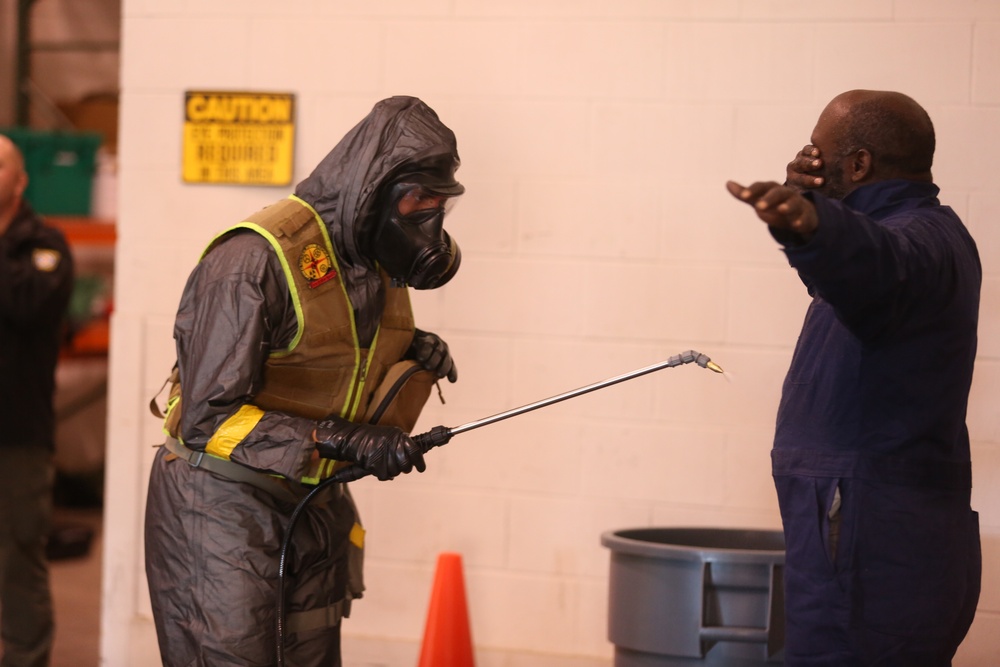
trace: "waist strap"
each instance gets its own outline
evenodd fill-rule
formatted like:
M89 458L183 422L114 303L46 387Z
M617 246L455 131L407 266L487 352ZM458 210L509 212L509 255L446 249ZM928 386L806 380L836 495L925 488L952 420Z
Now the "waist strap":
M193 467L207 470L234 481L250 484L274 496L279 499L296 505L301 498L294 493L282 480L250 469L244 466L213 456L202 451L195 451L188 448L174 437L166 436L165 447L173 454L184 460Z
M971 463L959 461L912 459L912 458L870 454L858 451L835 451L799 448L772 449L772 470L774 475L805 475L823 477L849 477L872 482L879 482L898 485L930 487L945 490L962 491L971 489L972 479Z
M345 599L326 607L287 614L286 628L289 633L306 632L312 630L337 626L343 617L349 617L351 604L351 599Z

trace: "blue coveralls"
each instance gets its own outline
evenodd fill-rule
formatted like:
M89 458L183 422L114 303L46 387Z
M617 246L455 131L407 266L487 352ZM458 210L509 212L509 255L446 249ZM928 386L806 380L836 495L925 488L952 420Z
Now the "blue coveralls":
M966 411L976 349L981 267L975 243L955 213L937 200L938 187L930 183L890 180L863 186L839 202L811 192L820 222L816 235L802 245L786 244L783 250L813 296L783 388L772 455L773 471L786 538L786 665L791 666L873 666L946 667L973 620L980 589L981 555L977 514L970 509L971 467Z

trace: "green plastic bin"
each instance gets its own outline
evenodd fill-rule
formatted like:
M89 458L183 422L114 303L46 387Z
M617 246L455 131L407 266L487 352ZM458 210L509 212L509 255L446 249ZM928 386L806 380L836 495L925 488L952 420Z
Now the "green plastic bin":
M90 216L93 181L96 165L96 153L102 142L102 136L96 132L52 131L15 127L0 129L0 133L9 137L19 148L24 156L29 182L24 196L38 214L48 215Z

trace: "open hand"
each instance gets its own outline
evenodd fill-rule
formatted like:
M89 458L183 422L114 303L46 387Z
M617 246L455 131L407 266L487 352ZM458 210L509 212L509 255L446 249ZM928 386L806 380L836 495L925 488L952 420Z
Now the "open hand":
M752 206L759 218L775 229L791 231L806 240L814 234L818 224L818 219L814 205L793 188L773 182L757 182L745 187L733 181L728 181L726 187L734 197Z

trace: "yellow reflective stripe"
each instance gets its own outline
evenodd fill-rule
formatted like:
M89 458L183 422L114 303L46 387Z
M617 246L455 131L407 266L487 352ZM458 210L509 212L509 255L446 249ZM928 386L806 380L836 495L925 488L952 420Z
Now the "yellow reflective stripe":
M179 395L172 398L173 399L168 398L165 413L164 412L162 431L164 435L170 435L166 427L166 424L172 411L181 399L181 395ZM180 437L178 433L178 441L183 442Z
M336 256L333 252L332 243L329 236L329 232L326 224L316 210L307 202L291 193L287 198L299 203L310 211L311 211L321 231L326 246L334 263L334 268L339 271L339 267L336 262Z
M332 473L334 465L338 462L330 459L320 459L311 464L306 474L300 478L300 482L304 484L316 485L328 477Z
M206 445L205 451L210 454L229 461L231 453L235 448L253 429L264 415L264 411L255 405L246 404L226 420L216 431Z
M282 267L293 303L297 321L297 328L295 336L285 349L272 351L269 356L276 357L286 356L292 352L300 341L303 331L303 313L299 295L286 257L278 241L270 232L259 225L248 221L244 221L227 230L213 239L212 244L221 236L237 229L248 229L256 232L266 239L276 252Z
M354 524L349 535L350 542L359 548L364 548L365 531L359 523L354 523Z
M357 414L359 409L361 400L363 396L369 370L377 349L381 330L380 324L375 333L373 340L358 374L355 376L355 387L353 391L353 399L349 397L350 404L349 411L345 417L349 420L356 421ZM360 349L358 353L360 356Z
M284 349L271 352L270 357L280 357L289 355L299 344L304 328L304 317L299 295L291 268L278 240L268 230L257 224L248 221L244 221L224 231L215 236L202 254L202 259L221 237L237 229L248 229L256 232L265 238L274 249L282 266L293 302L298 326L294 337L288 346ZM333 265L333 270L340 274L339 264L330 239L328 229L320 216L311 205L294 195L289 195L288 199L295 201L309 210L317 223ZM352 323L353 330L353 308L348 308ZM344 292L346 299L346 289L343 285L343 281L339 281Z
M345 280L338 280L341 289L346 303L349 304L347 308L355 351L355 359L351 385L348 389L347 397L338 415L348 419L353 419L353 412L357 410L356 405L352 408L352 395L359 379L359 375L364 372L361 362L360 345L358 337L353 305L347 292ZM326 224L321 217L309 203L293 194L287 197L297 202L312 212L320 229L333 264L333 270L341 273L336 253L333 248L329 235L329 231Z

